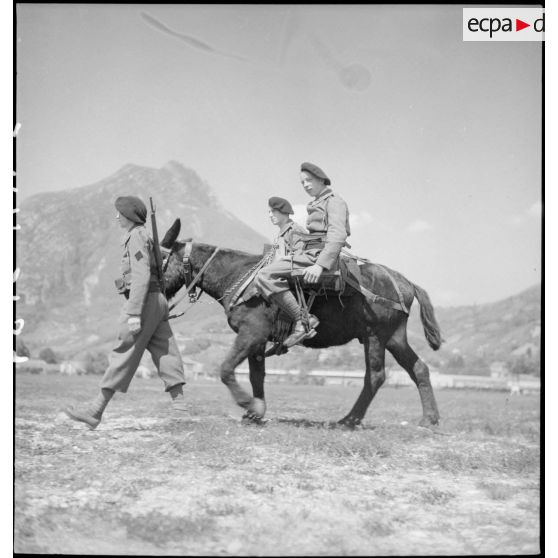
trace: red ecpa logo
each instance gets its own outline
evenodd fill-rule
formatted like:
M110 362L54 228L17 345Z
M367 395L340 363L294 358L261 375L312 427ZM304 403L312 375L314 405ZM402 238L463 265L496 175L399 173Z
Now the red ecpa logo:
M536 33L544 33L544 12L541 17L534 20L532 24L518 18L514 18L504 17L506 18L492 17L479 18L473 17L468 19L467 26L469 31L475 33L479 32L488 33L491 39L494 34L503 32L508 33L518 32L531 26Z

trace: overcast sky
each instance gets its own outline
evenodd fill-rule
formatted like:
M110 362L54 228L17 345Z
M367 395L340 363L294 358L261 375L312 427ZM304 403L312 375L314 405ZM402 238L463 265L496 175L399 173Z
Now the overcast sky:
M267 198L272 195L287 197L302 214L309 199L298 182L301 161L316 162L332 179L333 187L349 204L353 233L349 240L355 253L396 269L429 291L435 305L476 304L505 298L541 281L541 43L524 42L462 42L462 7L453 6L108 5L21 5L17 6L17 118L22 124L17 147L18 188L22 199L40 192L78 187L101 180L129 162L159 168L172 158L193 169L210 185L226 208L269 238L276 233L267 216Z

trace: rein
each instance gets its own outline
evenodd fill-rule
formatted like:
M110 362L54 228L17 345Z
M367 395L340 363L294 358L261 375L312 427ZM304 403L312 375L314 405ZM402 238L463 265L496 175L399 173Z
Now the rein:
M192 268L190 258L193 246L193 241L188 241L185 246L181 269L186 287L186 292L169 307L169 312L172 310L188 295L191 303L197 302L200 298L203 292L201 289L196 294L196 285L220 249L217 246L211 255L193 279ZM228 296L233 295L229 303L229 307L234 304L248 283L252 280L253 276L260 268L269 263L273 258L275 251L271 250L266 255L244 274L238 279L224 292L223 296L215 301L220 302ZM169 316L170 319L182 316L185 312Z
M184 284L187 285L185 293L169 307L169 311L173 309L183 300L186 295L188 295L191 303L194 303L198 301L203 291L200 289L198 293L196 293L196 285L203 274L219 251L220 250L217 246L213 252L193 279L192 278L192 268L190 260L190 257L193 245L193 241L187 241L182 259L182 271L184 278Z
M222 297L218 300L220 301L231 295L231 299L228 303L229 310L233 306L253 279L254 275L263 267L269 264L273 259L276 251L272 248L267 254L244 274L227 289L225 291Z

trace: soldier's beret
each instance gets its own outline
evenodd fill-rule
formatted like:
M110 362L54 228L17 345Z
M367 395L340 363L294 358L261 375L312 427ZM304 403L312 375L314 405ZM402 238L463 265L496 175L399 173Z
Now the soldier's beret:
M305 162L301 164L301 171L306 171L319 178L323 180L325 185L330 185L331 183L329 177L325 174L323 170L316 165L309 162Z
M116 199L115 206L118 212L133 222L143 224L146 222L147 213L147 209L144 203L140 198L133 196L121 196Z
M294 214L294 210L288 200L280 197L271 197L268 202L269 208L274 209L286 214Z

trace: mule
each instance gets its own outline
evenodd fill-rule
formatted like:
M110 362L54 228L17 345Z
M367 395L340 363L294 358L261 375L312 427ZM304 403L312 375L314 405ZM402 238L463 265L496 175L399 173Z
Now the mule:
M163 239L162 246L170 251L165 272L167 298L172 298L182 286L189 283L187 272L194 276L202 272L197 281L197 287L221 304L226 309L229 325L237 334L232 345L219 369L220 379L228 388L236 403L246 411L245 418L258 422L264 417L266 409L264 388L266 343L271 339L276 308L258 295L239 305L228 306L234 288L263 257L231 249L224 249L204 243L189 243L188 265L192 269L186 269L183 262L187 241L177 240L180 224L178 219ZM315 337L303 341L302 346L315 349L343 345L356 338L363 344L365 366L364 385L351 410L336 423L351 428L360 425L372 400L386 379L384 364L386 348L412 379L418 390L422 407L421 426L437 425L439 421L439 412L430 380L428 366L417 355L409 344L407 337L408 314L383 305L372 303L358 292L352 296L316 297L312 311L320 321ZM389 270L398 287L407 309L417 299L420 306L420 317L427 342L434 351L443 343L432 304L426 291L395 271ZM363 284L372 292L382 296L393 296L393 286L382 267L370 262L360 267ZM249 366L249 378L252 389L252 396L240 386L235 376L235 369L247 358Z

